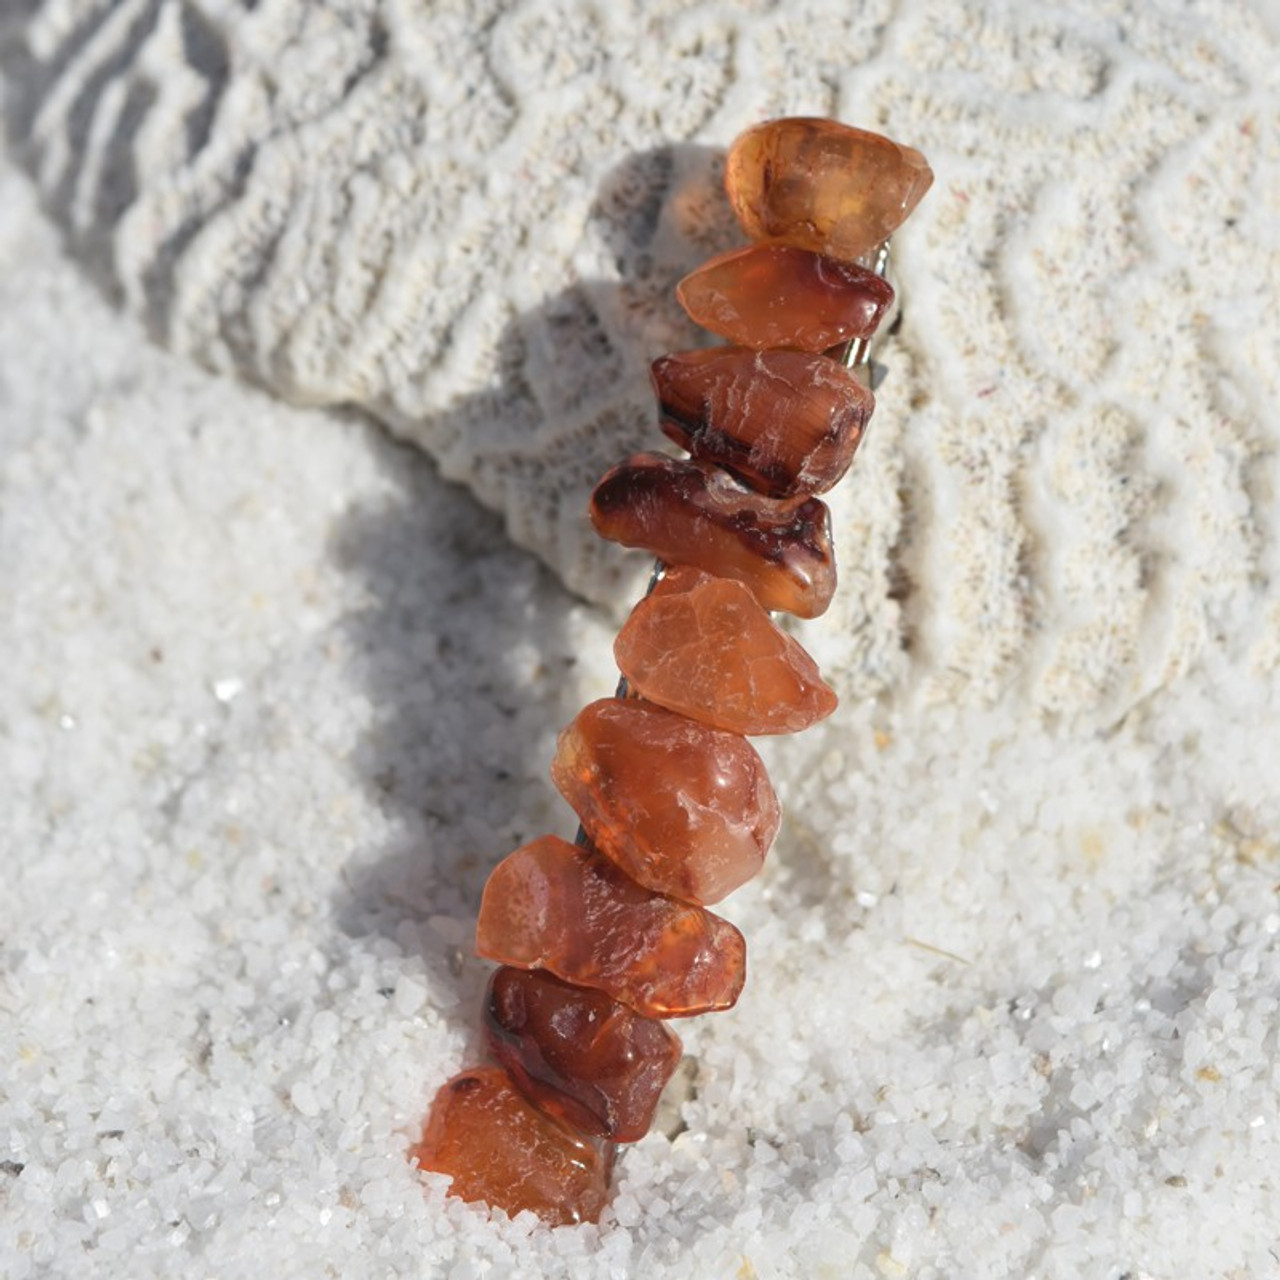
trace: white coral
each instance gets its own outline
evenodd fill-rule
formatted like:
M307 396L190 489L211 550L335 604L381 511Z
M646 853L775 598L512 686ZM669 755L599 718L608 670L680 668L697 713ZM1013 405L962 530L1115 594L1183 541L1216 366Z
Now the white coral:
M813 639L851 691L870 692L910 679L932 697L993 698L1012 687L1045 712L1118 714L1193 660L1209 636L1228 628L1261 653L1275 605L1275 289L1280 268L1274 33L1243 3L1080 5L1078 13L953 2L786 5L462 3L139 0L45 0L9 40L9 121L52 212L82 255L170 346L304 403L358 405L430 453L585 594L619 600L624 559L589 535L581 514L592 479L624 450L653 439L645 365L654 354L698 340L670 295L680 273L736 235L716 186L716 152L742 127L771 113L824 112L888 131L928 153L939 179L895 253L906 324L880 355L890 372L869 446L836 505L846 591Z

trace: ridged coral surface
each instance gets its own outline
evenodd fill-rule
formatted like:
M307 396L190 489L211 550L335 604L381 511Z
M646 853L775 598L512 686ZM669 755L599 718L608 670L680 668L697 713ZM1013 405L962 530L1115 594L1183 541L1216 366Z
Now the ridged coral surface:
M827 114L888 133L926 153L938 179L895 251L903 324L880 357L889 370L874 431L836 515L846 587L824 627L842 690L867 694L910 678L936 698L992 699L1011 687L1047 714L1100 710L1109 722L1188 664L1223 627L1257 638L1278 605L1261 585L1274 564L1276 282L1280 272L1275 25L1264 6L1220 2L1038 6L952 2L747 4L632 3L463 4L31 0L6 21L9 134L78 255L169 346L300 403L358 405L428 452L583 593L618 602L628 561L593 537L580 516L591 481L614 459L654 438L646 363L694 336L670 292L684 271L739 239L718 184L721 151L741 128L775 114Z

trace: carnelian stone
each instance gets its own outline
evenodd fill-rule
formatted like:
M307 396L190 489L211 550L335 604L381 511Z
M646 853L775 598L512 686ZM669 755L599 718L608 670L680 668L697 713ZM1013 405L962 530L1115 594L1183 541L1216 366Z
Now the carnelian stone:
M672 568L650 594L636 606L614 643L615 658L631 689L647 700L721 729L748 735L799 732L831 714L837 704L836 695L822 679L816 664L797 641L779 629L742 583L711 576L686 566Z
M809 619L826 611L834 591L836 579L828 510L818 498L771 499L748 491L719 469L696 461L678 461L664 455L641 453L624 460L604 475L591 497L590 516L596 530L605 538L649 551L665 562L691 564L710 573L744 582L765 609L786 611Z
M514 1086L500 1067L468 1069L448 1081L435 1095L422 1140L411 1152L422 1169L453 1176L449 1193L467 1201L479 1201L513 1215L527 1209L552 1226L596 1221L608 1199L608 1182L614 1155L612 1144L574 1134L530 1104Z
M694 322L736 344L753 348L797 348L816 353L851 340L871 337L895 296L889 283L870 269L789 245L756 244L717 256L684 278L677 287L677 297Z
M725 189L743 227L752 239L774 239L845 260L855 260L875 250L908 217L933 182L933 174L921 153L880 135L819 118L787 118L764 123L741 134L732 145L726 161Z
M823 355L790 350L755 351L742 347L719 347L665 355L654 362L650 371L665 433L697 459L727 468L755 490L778 497L826 492L846 473L875 404L872 394L847 367Z
M599 989L648 1017L687 1016L733 1006L745 981L745 942L730 923L699 907L642 888L599 852L547 835L513 852L494 869L484 890L477 929L477 952L482 956L517 968L543 968L570 982Z
M606 1137L615 1142L634 1142L648 1133L662 1091L681 1058L681 1041L662 1023L639 1014L604 993L565 983L548 973L503 967L491 976L485 1003L485 1026L491 1050L524 1095L539 1108L578 1132Z
M552 779L576 812L595 846L635 881L655 891L699 903L715 903L758 873L779 827L780 809L761 758L744 738L635 699L606 699L587 705L560 736L552 767Z

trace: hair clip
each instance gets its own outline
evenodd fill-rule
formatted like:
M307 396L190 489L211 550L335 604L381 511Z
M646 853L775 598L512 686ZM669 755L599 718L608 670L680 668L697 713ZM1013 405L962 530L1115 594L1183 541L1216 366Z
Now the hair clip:
M888 239L926 193L933 175L919 151L824 118L769 121L740 135L727 155L725 188L751 244L712 259L683 280L676 293L691 318L730 344L663 356L651 368L662 430L689 455L634 454L605 474L593 493L589 516L601 536L657 556L656 572L614 643L621 678L614 696L589 704L560 735L551 777L581 821L576 842L544 835L505 857L486 883L477 926L477 952L499 963L486 991L483 1023L495 1065L467 1069L440 1087L413 1155L423 1169L451 1175L450 1194L556 1225L597 1220L607 1202L616 1147L645 1135L682 1050L668 1020L732 1007L745 981L745 941L734 926L707 909L758 873L779 826L781 809L749 736L796 732L831 714L837 702L809 655L769 617L776 610L811 619L826 610L836 586L829 517L821 498L847 471L875 404L862 378L872 336L894 298L887 280Z

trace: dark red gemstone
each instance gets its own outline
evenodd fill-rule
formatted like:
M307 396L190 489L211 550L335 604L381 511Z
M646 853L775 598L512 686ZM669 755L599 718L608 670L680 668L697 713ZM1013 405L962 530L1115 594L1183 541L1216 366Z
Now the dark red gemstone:
M678 461L664 455L643 453L628 458L605 474L593 493L589 516L602 537L648 551L667 563L690 564L709 573L743 582L766 610L781 610L809 619L825 612L837 583L827 507L817 498L770 499L749 491L719 469L696 461Z
M837 483L848 469L874 407L873 395L848 368L824 355L789 350L755 351L742 347L718 347L663 356L651 365L663 432L698 459L725 467L758 491L779 497L825 492Z
M620 1142L636 1142L648 1132L662 1091L680 1059L681 1041L661 1022L641 1015L603 993L567 983L542 970L527 971L505 966L493 973L485 998L485 1025L491 1050L530 1102L578 1131Z

